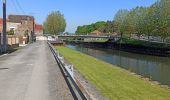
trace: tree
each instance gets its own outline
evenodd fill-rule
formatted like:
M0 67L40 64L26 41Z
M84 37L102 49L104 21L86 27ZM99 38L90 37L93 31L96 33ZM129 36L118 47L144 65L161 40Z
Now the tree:
M159 28L159 32L164 42L165 40L169 35L170 37L170 1L168 0L161 0L159 3L157 10L159 11L158 16L159 20L158 24Z
M121 39L123 35L126 31L127 27L127 22L126 18L129 12L129 11L125 9L120 9L122 10L119 10L116 14L114 18L114 21L117 23L118 27L118 33L122 34L121 35Z
M105 26L106 24L106 22L102 21L98 21L100 22L95 22L97 23L93 24L94 28L94 30L99 30L100 28Z
M45 22L44 21L44 25L45 33L56 35L58 35L60 33L65 31L66 26L66 22L63 14L61 14L58 10L57 12L53 12L49 14Z
M100 27L99 28L98 30L103 33L111 33L115 32L114 25L115 25L114 21L107 21L105 24Z
M106 22L102 21L98 21L100 22L93 23L89 25L78 26L76 32L77 35L85 35L92 32L96 30L103 32L102 29L102 28L106 26Z
M78 26L76 33L78 35L85 35L91 32L92 30L93 32L93 28L92 25L86 25L82 26Z
M144 21L147 19L145 19L147 15L147 8L143 7L136 7L135 10L134 8L132 12L134 12L133 19L134 17L133 21L134 19L134 28L137 36L140 38L141 35L146 33L146 29L145 28L147 27L145 27L147 23Z
M151 6L147 8L146 12L145 21L144 19L145 26L143 26L145 29L145 35L147 35L148 36L148 40L150 40L149 36L150 37L151 36L159 36L158 32L159 28L158 30L159 24L158 26L159 18L159 13L160 11L158 9L159 1L156 2Z

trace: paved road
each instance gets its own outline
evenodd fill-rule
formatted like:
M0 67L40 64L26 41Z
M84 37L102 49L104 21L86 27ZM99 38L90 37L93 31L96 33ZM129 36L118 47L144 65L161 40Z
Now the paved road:
M71 94L66 83L54 58L48 47L47 43L44 41L39 42L29 45L11 54L1 57L0 58L0 100L71 100L73 99Z

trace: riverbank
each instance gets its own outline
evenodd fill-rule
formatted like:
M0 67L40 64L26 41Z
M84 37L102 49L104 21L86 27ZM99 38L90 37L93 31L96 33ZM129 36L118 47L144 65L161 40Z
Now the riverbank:
M68 48L64 47L57 47L57 49L64 57L73 64L78 71L89 81L95 85L98 90L104 95L108 97L109 99L120 100L138 99L143 100L166 100L170 99L170 90L166 88L161 87L160 85L154 84L153 83L146 80L144 80L133 74L125 70L99 60L92 57L78 52Z
M83 41L64 41L68 44L78 45L82 45L86 47L96 48L100 48L111 49L124 51L129 52L142 54L151 55L157 56L170 57L170 45L168 44L163 43L159 43L147 41L132 39L124 38L121 40L115 41L111 39L106 42L99 42L87 41L89 42Z

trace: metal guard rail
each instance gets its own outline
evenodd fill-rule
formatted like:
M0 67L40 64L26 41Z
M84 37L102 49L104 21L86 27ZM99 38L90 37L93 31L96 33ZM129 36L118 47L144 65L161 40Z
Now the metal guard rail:
M61 55L60 57L59 51L58 53L55 48L52 46L50 42L47 42L53 55L54 55L55 59L57 62L62 73L62 75L63 75L66 82L69 88L74 99L74 100L78 100L78 96L79 97L83 100L92 100L92 98L89 94L84 88L83 90L85 91L82 91L82 86L78 80L74 78L73 74L73 66L69 65L67 65L64 63L64 59ZM68 71L71 70L72 72ZM81 90L80 88L81 86Z

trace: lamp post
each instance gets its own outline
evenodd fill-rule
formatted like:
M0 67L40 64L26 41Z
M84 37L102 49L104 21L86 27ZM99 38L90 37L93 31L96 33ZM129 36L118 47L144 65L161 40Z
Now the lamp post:
M6 36L6 0L3 0L3 52L6 52L7 51L7 47Z

